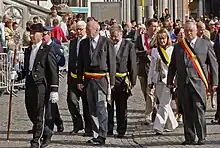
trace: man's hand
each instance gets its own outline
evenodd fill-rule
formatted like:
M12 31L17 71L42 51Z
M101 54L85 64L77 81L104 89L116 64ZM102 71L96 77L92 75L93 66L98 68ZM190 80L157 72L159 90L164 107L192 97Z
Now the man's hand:
M154 85L153 82L152 84L148 84L148 87L151 89L153 89Z
M58 92L51 92L50 95L50 99L52 103L57 103L59 100L59 96Z
M175 88L175 85L167 85L168 88L171 89Z
M83 84L77 84L77 89L81 91L83 91L83 87L84 88Z
M218 86L212 86L212 90L215 91L216 90Z

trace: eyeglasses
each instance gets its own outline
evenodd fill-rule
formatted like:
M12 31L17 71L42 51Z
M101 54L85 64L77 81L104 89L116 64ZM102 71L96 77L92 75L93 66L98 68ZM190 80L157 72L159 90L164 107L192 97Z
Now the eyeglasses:
M44 36L49 34L49 31L44 31L43 34Z

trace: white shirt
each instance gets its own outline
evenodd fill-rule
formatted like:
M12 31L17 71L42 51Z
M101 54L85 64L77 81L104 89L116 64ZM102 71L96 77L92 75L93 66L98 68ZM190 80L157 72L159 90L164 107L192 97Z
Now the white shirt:
M77 48L76 46L77 53L77 57L79 53L80 42L87 37L85 36L87 35L83 36L82 38L78 38L77 43Z
M32 71L34 62L38 51L42 43L42 41L38 42L40 43L34 44L33 43L32 48L30 56L29 65L29 71Z
M97 46L100 35L99 34L92 40L90 41L92 41L92 45L94 49L96 49L96 45Z
M110 37L110 33L109 30L101 30L99 34L102 36L109 38Z
M118 43L114 45L116 53L116 56L120 48L122 42L122 38Z
M50 45L52 42L52 40L50 39L47 44L48 45Z
M60 24L60 26L63 31L65 36L68 36L68 31L67 24L62 21Z
M197 37L195 37L192 41L191 39L190 46L194 49L196 41L197 41Z
M165 85L167 82L168 66L162 61L159 53L157 48L153 48L151 54L151 61L149 70L148 75L148 84L153 84L151 83L157 84L159 80L160 76L160 74L158 70L157 69L159 63L160 65L161 70L160 68L160 70L164 72L165 76L166 77L162 78L162 81ZM171 57L173 50L173 46L171 46L166 49L166 52L169 57L170 60L171 58Z

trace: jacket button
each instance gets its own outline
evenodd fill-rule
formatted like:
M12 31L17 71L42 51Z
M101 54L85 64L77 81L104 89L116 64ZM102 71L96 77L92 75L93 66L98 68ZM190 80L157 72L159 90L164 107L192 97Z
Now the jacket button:
M34 75L35 79L37 76L38 75Z
M38 71L38 69L35 70Z

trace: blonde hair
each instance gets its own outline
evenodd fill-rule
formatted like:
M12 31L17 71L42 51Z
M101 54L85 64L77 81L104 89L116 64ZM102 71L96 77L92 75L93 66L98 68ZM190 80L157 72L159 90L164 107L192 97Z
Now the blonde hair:
M172 41L171 40L170 35L166 28L164 28L160 29L157 33L156 40L157 38L157 44L158 48L160 44L159 41L159 37L160 35L165 33L167 38L167 45L166 43L167 47L168 47L172 45Z
M204 33L205 36L209 38L207 39L210 39L210 35L211 36L209 31L207 30L205 30Z

